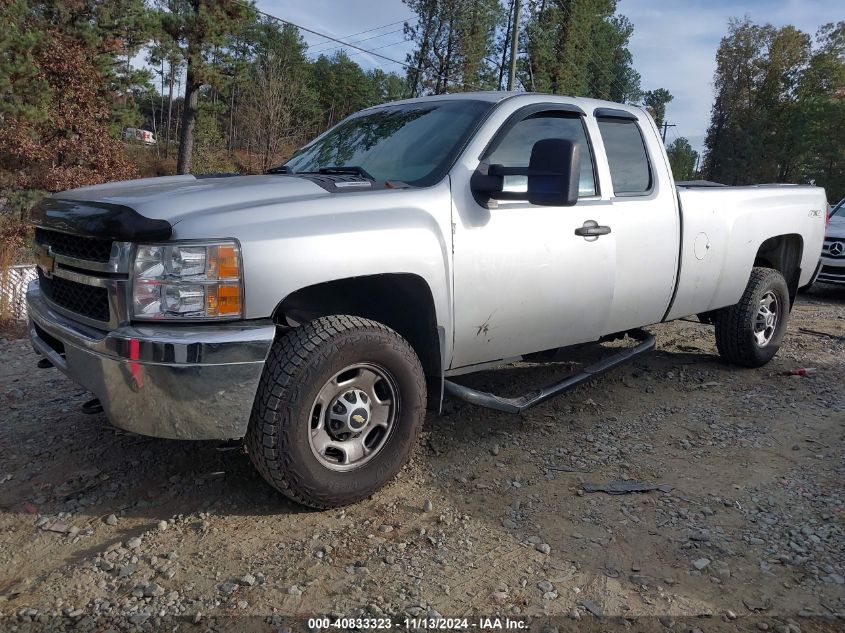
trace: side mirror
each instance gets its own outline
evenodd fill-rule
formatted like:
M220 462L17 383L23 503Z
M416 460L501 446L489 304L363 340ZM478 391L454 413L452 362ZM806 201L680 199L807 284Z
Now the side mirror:
M569 140L559 139L543 139L535 143L531 153L527 177L527 199L532 204L550 206L574 206L578 201L580 174L580 150L579 145Z
M578 144L570 140L558 139L543 139L535 143L532 149L528 167L509 167L499 164L481 164L471 178L470 185L474 195L481 204L491 199L500 200L526 200L532 204L546 206L573 206L577 203L580 177L580 149ZM503 191L504 176L527 176L527 192Z

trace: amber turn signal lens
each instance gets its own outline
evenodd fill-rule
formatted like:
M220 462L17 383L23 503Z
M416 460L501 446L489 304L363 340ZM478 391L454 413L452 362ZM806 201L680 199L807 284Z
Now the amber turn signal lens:
M239 316L242 311L241 294L239 285L227 284L208 286L206 300L206 316L212 317Z
M217 267L218 279L235 279L239 278L238 254L236 246L221 246L218 247L218 265Z
M218 308L217 312L219 316L226 316L239 315L242 311L240 285L227 285L218 286L217 298Z

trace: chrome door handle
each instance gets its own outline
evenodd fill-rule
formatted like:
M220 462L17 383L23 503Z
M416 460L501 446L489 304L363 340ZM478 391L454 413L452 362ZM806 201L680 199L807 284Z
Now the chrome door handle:
M588 220L584 222L583 226L574 230L575 235L587 238L594 238L611 233L611 227L599 225L595 220Z

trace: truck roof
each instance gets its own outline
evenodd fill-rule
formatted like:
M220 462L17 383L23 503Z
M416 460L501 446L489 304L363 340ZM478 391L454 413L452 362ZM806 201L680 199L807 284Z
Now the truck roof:
M613 108L630 112L640 116L646 110L640 106L623 104L611 101L582 97L575 97L563 95L557 95L535 92L511 91L477 91L431 95L394 101L374 106L365 110L377 108L386 105L393 105L428 101L463 100L483 101L493 103L498 103L506 99L517 98L531 102L540 100L553 103L564 103L578 106L585 112L590 113L597 108Z

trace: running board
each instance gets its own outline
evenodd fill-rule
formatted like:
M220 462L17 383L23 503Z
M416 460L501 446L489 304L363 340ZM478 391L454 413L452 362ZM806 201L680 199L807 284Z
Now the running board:
M641 355L651 351L655 348L655 337L644 330L635 330L627 333L630 337L640 341L639 345L624 349L600 361L588 366L578 373L570 376L559 382L516 398L507 398L474 389L445 380L445 392L449 395L475 405L508 413L518 414L557 395L564 393L602 374L611 369L628 362Z

